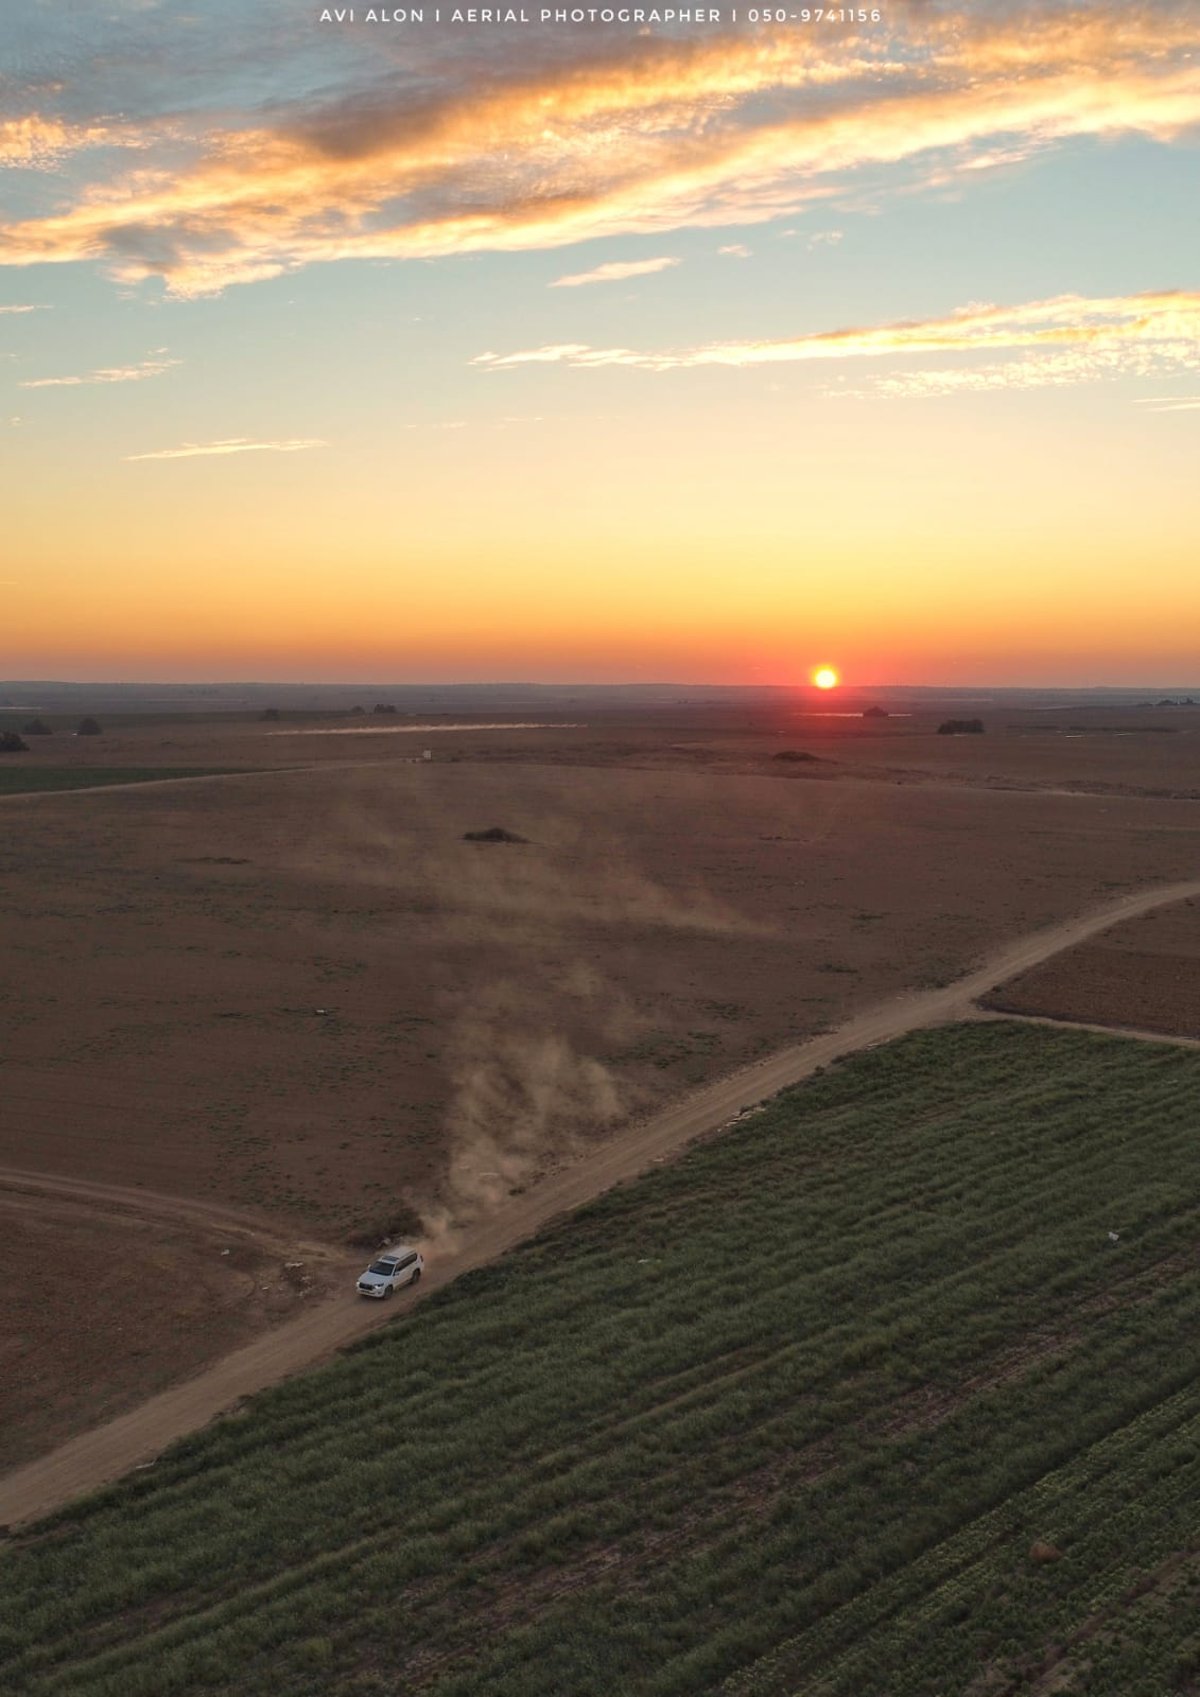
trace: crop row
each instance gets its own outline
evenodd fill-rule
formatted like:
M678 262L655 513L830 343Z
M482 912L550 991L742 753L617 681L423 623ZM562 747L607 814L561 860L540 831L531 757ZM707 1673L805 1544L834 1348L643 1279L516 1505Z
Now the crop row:
M1194 1389L1154 1411L1154 1418L1117 1433L1085 1456L1085 1466L1067 1464L988 1518L985 1543L965 1566L963 1540L950 1540L930 1564L931 1574L958 1569L918 1603L911 1583L902 1613L895 1604L883 1623L822 1669L818 1679L779 1678L781 1666L738 1684L736 1690L760 1697L803 1690L815 1697L849 1697L881 1686L881 1670L890 1670L888 1689L903 1697L967 1687L983 1666L989 1669L988 1691L1016 1690L1040 1661L1052 1661L1062 1645L1086 1638L1095 1624L1120 1617L1140 1582L1192 1536L1196 1490L1200 1485L1200 1399ZM1047 1566L1031 1559L1029 1551L1049 1533L1060 1558ZM1178 1426L1173 1423L1185 1405L1193 1410Z

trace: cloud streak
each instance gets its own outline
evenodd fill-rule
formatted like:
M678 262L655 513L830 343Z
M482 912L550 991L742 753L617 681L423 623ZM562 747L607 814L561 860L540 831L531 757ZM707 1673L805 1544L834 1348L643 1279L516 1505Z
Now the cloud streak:
M255 452L293 453L326 446L326 442L319 439L288 439L259 441L243 438L229 438L202 444L188 443L172 448L125 456L127 462L170 460L212 456L221 456Z
M844 328L785 339L723 343L674 350L640 351L623 348L596 349L583 344L559 344L502 355L488 352L470 362L491 371L533 363L561 364L580 369L621 365L658 372L712 366L740 369L783 363L850 361L918 355L966 355L983 364L903 374L880 380L874 392L895 395L938 395L973 389L1038 386L1085 381L1108 375L1145 375L1200 367L1200 292L1172 290L1112 298L1091 298L1069 295L1010 307L975 303L944 317L876 326ZM1020 355L1017 360L992 360L996 353Z
M160 376L183 362L177 359L165 357L166 349L134 365L111 368L99 368L85 374L21 380L19 386L28 389L39 389L57 387L74 387L86 385L139 382Z
M1183 412L1187 411L1200 410L1200 397L1182 397L1170 400L1160 399L1143 400L1140 404L1145 405L1148 411L1155 414Z
M559 278L547 286L554 287L577 287L602 283L623 281L633 278L658 273L681 263L676 257L660 257L642 261L606 263L586 272L567 275Z
M65 156L86 166L73 193L43 212L0 226L0 263L98 262L125 283L159 276L177 296L201 295L315 263L553 248L596 237L758 223L823 202L869 172L871 179L966 182L981 169L1074 138L1135 134L1168 141L1200 121L1200 36L1193 0L990 6L971 13L899 3L885 26L825 44L795 29L677 39L636 35L611 42L543 43L496 59L485 86L462 49L384 84L377 75L291 107L278 102L230 120L214 101L147 129L147 147L133 169L102 123L67 125L52 115L30 115L8 125L6 147L27 163Z

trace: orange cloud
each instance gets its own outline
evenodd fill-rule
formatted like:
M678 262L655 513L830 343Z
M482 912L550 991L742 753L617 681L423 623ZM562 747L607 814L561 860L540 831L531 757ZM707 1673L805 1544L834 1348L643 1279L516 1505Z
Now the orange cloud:
M1167 140L1200 120L1197 14L1187 0L1028 10L969 21L917 7L900 7L895 25L822 48L804 31L709 37L688 42L637 36L571 61L499 70L487 89L468 76L383 98L353 91L319 109L237 129L193 128L190 162L145 167L88 183L65 210L0 226L0 261L15 265L98 259L125 281L160 275L176 295L204 294L322 260L430 257L470 251L550 248L604 235L760 222L827 198L856 170L938 156L942 173L960 174L1068 137L1135 132Z
M72 124L50 117L30 114L18 118L0 119L0 167L53 167L66 155L101 145L128 147L148 145L148 136L127 125L93 124Z

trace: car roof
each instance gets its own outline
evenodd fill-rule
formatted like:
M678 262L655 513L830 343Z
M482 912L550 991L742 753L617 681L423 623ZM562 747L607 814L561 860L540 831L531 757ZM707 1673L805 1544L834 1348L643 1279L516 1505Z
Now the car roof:
M383 1252L374 1259L381 1261L397 1261L406 1255L415 1252L408 1246L400 1246Z

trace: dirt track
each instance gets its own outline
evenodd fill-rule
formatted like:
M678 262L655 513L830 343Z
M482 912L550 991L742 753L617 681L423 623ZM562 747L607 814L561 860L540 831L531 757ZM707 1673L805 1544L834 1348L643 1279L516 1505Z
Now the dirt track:
M245 1237L257 1247L291 1253L300 1248L326 1259L345 1261L344 1252L330 1245L282 1233L246 1210L159 1193L145 1188L112 1185L0 1166L0 1205L8 1210L39 1207L39 1198L50 1197L82 1205L97 1214L134 1214L164 1223L218 1228L224 1233Z
M1108 1036L1126 1036L1148 1043L1166 1044L1174 1047L1200 1049L1200 1039L1114 1022L1105 1023L1003 1010L977 1008L973 1011L974 1017L982 1021L1002 1021L1087 1032Z
M1200 879L1156 887L1114 900L1080 917L1023 937L995 953L980 967L943 988L900 995L870 1008L830 1033L783 1050L687 1096L646 1123L631 1128L469 1229L460 1247L430 1266L420 1293L440 1288L530 1236L547 1222L675 1154L696 1137L720 1128L746 1107L766 1099L839 1057L922 1028L969 1015L975 998L998 983L1126 919L1200 893ZM0 1524L17 1525L36 1518L154 1458L171 1442L205 1424L244 1398L327 1356L394 1314L392 1304L364 1304L349 1291L228 1355L216 1365L112 1421L78 1437L0 1481ZM226 1225L234 1211L184 1203L191 1217L216 1216ZM118 1187L90 1186L97 1193ZM153 1197L153 1207L170 1199ZM27 1184L43 1182L25 1174Z

